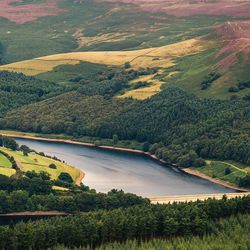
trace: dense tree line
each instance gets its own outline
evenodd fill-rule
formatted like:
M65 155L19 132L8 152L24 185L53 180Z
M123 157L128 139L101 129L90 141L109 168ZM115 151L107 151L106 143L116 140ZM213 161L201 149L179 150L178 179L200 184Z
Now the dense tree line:
M0 154L4 155L10 162L13 169L17 170L18 172L20 170L13 156L11 156L5 152L0 150Z
M125 243L118 242L106 244L100 246L94 249L97 250L162 250L171 250L175 249L182 250L213 250L217 249L221 250L238 249L247 250L249 247L249 240L250 224L248 223L250 220L250 214L244 215L233 216L226 219L222 219L217 222L210 224L212 233L208 235L203 236L181 237L169 239L150 239L149 241L145 241L130 240ZM64 246L59 246L54 249L57 250L65 250L71 249ZM82 247L84 248L77 248L77 250L91 250L88 248Z
M169 88L163 90L158 94L149 99L142 101L138 101L130 99L120 100L115 98L109 99L99 95L90 97L74 92L70 92L42 102L30 105L7 114L5 118L0 120L0 127L32 132L53 133L65 133L75 137L88 136L104 138L112 138L116 134L120 140L135 140L149 144L148 149L168 162L184 165L202 165L202 158L211 158L225 160L233 160L248 164L250 163L250 136L246 128L250 120L250 109L247 101L239 100L222 100L200 99L191 94L177 88Z
M211 86L213 82L217 80L217 79L221 77L221 74L217 72L212 72L208 74L201 83L202 89L203 90L205 90Z
M102 84L98 83L100 82L94 83L90 83L86 84L81 87L78 88L78 92L79 92L88 96L102 95L103 96L107 97L111 97L115 95L115 94L128 86L128 81L125 79L121 78L121 79L108 80L102 81Z
M48 178L47 177L43 178L45 176L43 173L38 175L39 176L32 176L26 175L28 176L23 176L21 172L18 172L16 175L9 177L2 175L0 175L0 190L4 190L8 192L11 192L21 190L26 191L30 194L48 194L52 192L52 190L53 182Z
M0 71L0 117L6 112L10 110L27 104L45 99L63 92L63 88L56 84L51 82L40 80L34 77L25 76L24 74L20 73L12 73L4 71Z
M127 207L141 204L148 204L148 200L137 196L133 194L127 194L122 191L112 190L108 194L100 193L96 193L95 190L90 190L87 186L81 185L80 187L73 184L69 185L69 190L61 192L51 189L55 182L50 180L50 176L44 172L39 173L31 172L27 172L24 176L19 173L11 177L0 175L0 213L5 213L25 211L50 210L57 210L72 213L83 211L85 212L100 209L112 209L122 207Z
M96 75L89 79L89 77L85 78L84 76L80 76L71 80L71 81L75 83L71 88L71 89L88 96L92 96L99 95L106 97L104 98L109 98L113 96L119 92L125 89L130 87L128 83L132 80L140 76L145 75L156 73L156 68L148 69L142 69L144 68L136 70L131 69L129 70L120 70L112 69L104 71ZM136 85L137 88L144 87L146 83Z
M213 225L216 220L238 214L246 214L250 212L250 196L246 197L229 200L225 198L221 200L208 200L204 202L186 203L167 205L152 205L136 206L124 209L117 209L109 211L103 210L81 214L71 216L18 224L13 227L8 226L0 227L0 248L5 249L42 249L56 246L58 243L70 247L89 246L93 247L104 243L116 241L121 242L130 239L150 239L154 237L167 237L180 236L201 235L213 232Z

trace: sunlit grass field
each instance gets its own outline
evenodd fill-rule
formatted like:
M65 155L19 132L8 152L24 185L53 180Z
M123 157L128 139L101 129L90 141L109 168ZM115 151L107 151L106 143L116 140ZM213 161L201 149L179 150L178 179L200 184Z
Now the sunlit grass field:
M75 52L60 54L56 54L24 61L14 63L1 66L0 70L4 70L17 72L21 72L27 75L36 75L51 71L56 67L64 65L76 65L82 62L86 62L114 66L121 66L130 61L131 66L136 69L143 68L151 68L155 67L168 68L174 65L175 58L181 57L199 52L206 49L209 43L198 39L191 39L184 41L160 47L128 51L109 51L87 52Z
M14 157L15 160L23 172L32 171L39 172L44 171L50 174L51 175L51 179L55 180L59 176L61 172L65 172L69 173L72 177L74 181L76 181L80 174L79 170L65 163L54 160L40 155L33 152L29 153L28 156L24 156L22 152L20 151L13 151L9 149L1 147L0 150L1 150L5 152L9 155ZM56 165L58 169L53 169L49 168L49 165L52 164L52 163ZM9 172L11 173L14 171L0 171L0 173L10 175ZM14 172L15 174L15 169Z
M15 174L16 172L16 170L11 168L0 167L0 174L3 175L10 177L11 176Z
M0 174L8 176L10 176L16 173L16 170L14 169L12 169L12 165L10 161L2 154L0 152Z
M5 155L4 157L4 155L0 153L0 167L11 168L11 163L6 157Z

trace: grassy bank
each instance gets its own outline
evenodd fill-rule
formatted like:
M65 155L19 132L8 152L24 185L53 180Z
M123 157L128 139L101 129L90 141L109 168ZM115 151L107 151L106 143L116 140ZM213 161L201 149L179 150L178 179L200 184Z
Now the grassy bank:
M192 169L215 179L220 180L229 184L238 185L239 183L240 178L244 178L249 172L250 174L250 166L241 164L235 162L229 161L231 162L217 161L207 160L205 166L197 168L192 168Z
M5 153L14 158L17 164L21 171L25 172L30 171L34 171L38 173L44 171L50 174L52 180L56 180L60 174L60 173L65 172L69 173L74 181L77 182L80 175L81 175L81 171L63 162L46 157L36 153L32 152L25 156L22 151L14 151L6 148L0 147L0 150ZM16 173L16 170L12 168L12 166L8 159L4 155L0 154L0 174L10 176ZM56 169L48 167L52 164L56 165Z
M21 136L34 137L38 137L48 139L70 140L77 142L93 144L97 146L113 146L117 147L130 149L141 150L143 149L143 143L142 143L135 141L123 140L119 140L114 145L114 141L111 139L105 139L94 137L85 137L75 138L72 136L67 135L63 134L49 134L33 133L16 131L8 130L0 130L0 134L13 137L18 136L23 137Z

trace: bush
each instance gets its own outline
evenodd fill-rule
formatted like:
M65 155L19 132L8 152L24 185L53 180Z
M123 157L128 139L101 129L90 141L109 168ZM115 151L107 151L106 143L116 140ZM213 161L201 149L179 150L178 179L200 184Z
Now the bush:
M232 171L231 170L228 166L224 171L224 174L227 175L231 174Z
M46 181L50 180L51 176L50 178L50 174L44 171L42 171L38 173L33 170L31 171L27 171L25 174L25 176L31 179L35 178L39 178L45 181L48 180Z
M219 77L220 79L221 74L217 72L212 72L208 74L201 83L202 87L202 90L204 90L210 87L212 83L218 79Z
M239 186L247 188L250 188L250 174L248 174L243 178L241 178L239 182Z
M244 96L243 99L243 100L248 101L250 101L250 94L248 94Z
M133 89L138 89L143 87L147 87L151 85L150 83L146 82L140 82L142 81L139 82L134 85L133 84Z
M228 90L229 92L233 92L234 93L239 92L239 90L238 86L232 86L234 87L230 87Z
M30 153L32 151L29 147L25 145L21 145L20 148L20 149L23 153L26 157L27 156L29 152Z
M49 165L49 168L53 169L57 169L57 166L53 163Z
M132 68L131 67L131 66L129 62L125 62L124 67L126 69Z
M71 175L66 172L61 172L59 176L58 175L58 180L59 180L69 183L73 183L74 182L72 177L71 176Z
M144 152L148 152L150 147L150 146L149 142L145 142L144 144L143 142L143 150Z

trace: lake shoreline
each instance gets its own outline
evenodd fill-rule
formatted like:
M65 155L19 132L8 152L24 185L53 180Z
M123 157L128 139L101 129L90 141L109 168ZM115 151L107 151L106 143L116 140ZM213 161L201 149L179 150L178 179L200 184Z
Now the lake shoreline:
M69 144L78 145L95 148L120 152L124 152L144 155L157 162L165 166L176 168L182 172L183 173L189 175L194 176L201 179L206 180L217 185L223 186L223 187L232 189L238 192L249 192L250 190L238 187L227 183L220 180L215 179L199 172L197 171L192 170L188 168L180 168L178 167L174 164L169 164L163 160L153 155L148 152L145 152L141 150L125 148L118 147L112 146L98 146L92 143L81 142L75 141L68 139L61 139L45 138L37 136L26 135L12 134L11 133L7 134L2 133L3 136L15 138L26 139L41 141L53 142L60 143L65 143ZM84 172L79 169L80 173L80 176L76 179L76 184L79 185L81 184L83 180L85 175Z

